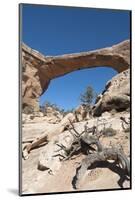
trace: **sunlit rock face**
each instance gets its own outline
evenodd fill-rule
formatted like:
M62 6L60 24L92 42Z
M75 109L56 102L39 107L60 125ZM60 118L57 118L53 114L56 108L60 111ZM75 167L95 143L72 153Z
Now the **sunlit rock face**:
M117 112L126 110L130 108L130 69L126 70L125 71L118 74L109 81L108 82L106 85L105 89L97 98L96 104L94 105L93 110L93 114L96 116L100 116L103 112L108 111L117 111Z
M45 57L42 57L42 55L34 50L31 49L27 46L23 44L22 47L22 89L22 107L24 112L27 113L31 113L34 111L38 111L39 109L39 104L38 100L43 91L47 89L49 83L49 79L45 78L47 77L42 74L42 69L40 68L44 62L45 61Z
M91 68L95 67L106 66L111 67L118 71L119 73L124 71L129 68L130 64L130 41L126 40L118 44L105 48L92 51L77 53L70 54L59 56L45 56L38 52L30 48L24 44L22 44L21 53L22 60L21 64L22 68L21 67L22 75L22 85L21 89L22 101L22 107L24 112L28 113L39 110L39 101L38 103L39 96L45 92L51 80L55 78L80 69Z

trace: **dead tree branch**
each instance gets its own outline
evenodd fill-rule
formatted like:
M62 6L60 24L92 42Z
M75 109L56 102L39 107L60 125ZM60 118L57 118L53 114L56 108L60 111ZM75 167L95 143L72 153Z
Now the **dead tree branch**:
M130 129L130 121L128 121L128 123L124 117L120 117L120 118L122 121L122 127L125 131L127 128ZM126 125L126 126L125 127L125 125Z
M46 135L44 135L40 137L35 139L36 140L34 140L29 144L25 145L22 152L23 156L23 157L25 160L29 158L28 154L29 154L31 150L35 148L40 146L41 145L45 143L46 145L48 142L48 136Z
M74 132L71 131L71 128L67 127L69 131L72 135L74 139L72 143L70 148L67 149L66 147L60 144L59 146L64 150L66 155L68 155L62 160L64 161L69 159L74 155L81 152L86 155L88 155L90 150L95 150L92 146L92 145L96 145L97 149L97 151L102 151L102 146L99 140L99 139L100 138L95 135L88 134L92 131L92 133L95 132L95 125L93 129L93 126L90 132L89 128L87 126L87 122L84 126L84 130L80 133L76 130L70 119L69 121L71 126Z
M74 188L77 189L79 185L80 180L82 179L84 175L88 168L92 166L92 164L93 164L100 161L104 161L113 160L117 163L121 164L122 168L127 174L128 176L130 173L130 165L129 161L123 152L117 149L112 147L113 148L104 148L103 151L94 153L93 154L89 154L87 157L82 160L82 162L76 171L76 174L74 178L73 185Z

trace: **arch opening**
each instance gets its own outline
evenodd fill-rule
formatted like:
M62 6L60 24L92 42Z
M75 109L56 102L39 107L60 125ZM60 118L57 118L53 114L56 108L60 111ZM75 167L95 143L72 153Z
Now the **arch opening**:
M74 71L60 77L58 77L52 80L51 81L48 88L39 98L39 105L40 107L44 107L45 103L49 103L53 105L55 105L59 108L66 111L74 109L80 104L81 104L80 97L88 86L91 86L97 95L98 95L104 91L106 83L119 72L107 66L102 66L98 68L96 68L86 69ZM94 97L93 103L95 102L95 98Z
M103 66L106 66L111 69L111 68L115 69L119 73L124 71L130 67L130 40L125 40L125 41L107 48L100 49L93 51L84 52L69 54L58 56L45 56L23 44L22 47L22 66L23 70L22 83L22 92L23 104L33 107L35 111L39 109L39 96L45 92L50 84L50 82L54 82L58 77L65 77L66 74L78 71L80 68L83 74L83 70L87 70L91 69L92 70L99 69ZM86 77L83 78L75 82L75 80L70 82L69 85L72 89L76 82L79 86L82 79L86 80ZM98 82L102 80L102 78L106 73L100 74L98 78ZM59 97L59 87L56 91ZM92 75L91 78L95 77L95 75ZM88 72L86 75L90 74ZM76 92L76 89L73 91ZM94 81L97 82L97 80ZM63 91L66 92L68 91Z

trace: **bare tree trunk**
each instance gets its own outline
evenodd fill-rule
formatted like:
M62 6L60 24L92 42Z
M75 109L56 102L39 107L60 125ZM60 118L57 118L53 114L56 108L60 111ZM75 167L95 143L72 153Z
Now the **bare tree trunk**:
M122 167L126 172L129 176L130 172L130 165L129 161L125 155L124 153L123 153L118 149L111 147L113 148L106 148L102 150L104 151L94 153L89 155L85 158L83 160L79 167L76 170L76 174L74 179L75 181L73 182L73 186L76 190L78 188L80 180L82 179L85 173L90 166L95 163L99 161L104 161L113 160L117 162L122 165Z

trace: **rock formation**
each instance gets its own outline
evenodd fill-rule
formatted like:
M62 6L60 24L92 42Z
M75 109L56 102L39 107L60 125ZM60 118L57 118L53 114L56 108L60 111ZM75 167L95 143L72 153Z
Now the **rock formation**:
M120 72L121 72L129 68L130 64L130 42L131 41L127 40L113 46L93 51L85 52L70 54L59 56L45 56L38 52L30 48L24 44L22 44L21 56L22 58L22 87L21 91L22 97L22 108L27 109L31 112L39 110L38 100L39 96L45 92L51 80L57 77L62 76L73 71L88 68L98 67L103 66L111 67Z
M98 116L102 114L103 112L108 111L113 111L111 110L119 111L123 111L130 108L130 71L129 69L122 72L120 73L114 77L107 83L105 89L97 98L96 103L93 108L93 114L96 116Z
M62 117L57 111L50 107L46 109L45 115L41 112L34 112L30 114L23 113L22 118L23 122L22 127L22 156L23 154L22 163L22 193L25 194L45 193L70 191L95 190L109 189L130 188L130 172L129 174L124 170L128 163L130 163L130 114L130 69L127 69L113 77L106 85L105 90L98 96L95 104L92 110L93 116L87 119L83 118L80 120L76 120L75 111ZM95 131L91 131L96 126L96 137L98 137L99 143L105 148L101 151L96 151L99 149L92 143L92 149L87 149L88 146L85 143L95 136ZM126 159L126 163L121 162L114 162L118 157L120 161L123 154ZM78 150L78 140L76 140L76 133L78 133L81 144ZM31 69L28 64L27 68L29 77L31 77ZM36 74L33 79L27 79L36 81ZM28 94L32 94L33 88L31 87L31 93L25 93ZM30 112L32 108L28 107ZM80 112L82 116L84 112ZM74 152L75 145L77 147ZM33 75L35 72L33 68L33 70ZM113 151L117 149L119 151ZM96 164L95 161L99 161Z

